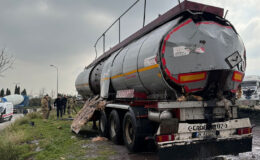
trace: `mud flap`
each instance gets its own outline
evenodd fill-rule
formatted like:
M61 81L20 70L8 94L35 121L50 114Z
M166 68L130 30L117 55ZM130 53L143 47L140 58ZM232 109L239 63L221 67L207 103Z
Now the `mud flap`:
M191 160L189 159L195 160L199 160L205 158L212 157L220 155L231 155L229 154L235 155L239 154L239 153L252 151L252 136L250 136L245 138L239 139L212 140L204 141L198 141L193 143L180 145L176 145L168 146L170 145L163 146L158 148L158 155L160 159L161 160Z

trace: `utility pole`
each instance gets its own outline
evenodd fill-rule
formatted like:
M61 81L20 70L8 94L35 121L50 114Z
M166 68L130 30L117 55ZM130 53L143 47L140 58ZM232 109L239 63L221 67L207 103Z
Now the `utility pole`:
M57 98L58 96L58 67L54 65L49 65L52 67L56 68L57 74Z

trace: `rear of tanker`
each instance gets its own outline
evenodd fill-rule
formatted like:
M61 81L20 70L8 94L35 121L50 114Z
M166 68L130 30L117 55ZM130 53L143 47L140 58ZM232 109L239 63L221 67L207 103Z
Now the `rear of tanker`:
M252 127L249 118L239 118L237 113L236 94L243 79L246 66L246 52L243 42L232 24L223 17L223 9L194 2L184 1L137 32L104 54L84 69L77 78L76 85L77 90L82 97L87 98L98 95L109 102L103 111L98 111L99 121L99 131L102 136L108 137L116 144L124 143L131 152L141 151L146 142L154 142L157 146L160 159L197 159L226 154L237 154L252 150Z

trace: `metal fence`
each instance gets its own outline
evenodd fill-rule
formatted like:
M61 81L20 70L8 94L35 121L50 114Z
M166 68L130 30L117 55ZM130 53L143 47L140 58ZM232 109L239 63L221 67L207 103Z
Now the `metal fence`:
M106 50L105 46L106 48L106 34L111 28L117 24L118 26L118 43L122 42L121 41L121 20L123 16L127 13L135 6L140 2L143 1L143 18L142 27L146 26L145 25L146 19L146 12L147 0L137 0L123 13L108 27L96 41L94 46L96 55L95 58L96 59L98 55L97 50L97 45L101 39L102 41L103 39L103 45L102 43L103 48L103 52L104 54ZM179 5L181 2L182 1L178 0Z

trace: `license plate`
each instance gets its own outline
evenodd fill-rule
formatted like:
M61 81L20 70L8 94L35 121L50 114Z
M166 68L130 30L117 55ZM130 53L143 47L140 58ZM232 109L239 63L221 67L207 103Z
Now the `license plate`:
M215 138L216 136L216 130L209 130L211 131L200 132L198 133L198 137L203 138Z
M212 129L219 130L227 129L228 128L228 124L226 123L218 123L210 125L205 124L199 125L191 125L187 127L188 131L191 132L206 131L208 131Z

